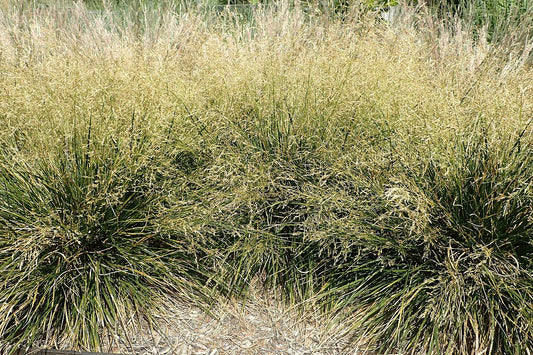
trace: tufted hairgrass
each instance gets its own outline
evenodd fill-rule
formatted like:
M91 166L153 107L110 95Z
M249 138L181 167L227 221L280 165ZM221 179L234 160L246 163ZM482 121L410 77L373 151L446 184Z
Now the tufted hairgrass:
M482 28L474 35L467 20L439 20L420 8L405 8L404 18L391 26L359 6L350 6L337 15L299 4L283 2L269 6L256 5L245 15L229 10L208 11L209 5L142 2L120 7L110 2L59 2L55 4L2 2L0 17L0 265L0 350L35 345L93 350L103 348L105 331L127 335L131 331L129 319L148 320L165 297L197 301L205 306L224 297L246 297L249 284L256 279L282 299L305 310L319 310L346 325L355 342L377 353L527 353L532 351L532 181L531 120L533 97L529 45L515 30L503 41L490 41Z
M401 183L387 186L376 202L383 209L373 217L371 229L375 239L370 243L363 243L364 247L372 246L370 253L346 262L342 269L352 274L352 284L343 290L346 300L340 303L343 307L354 303L360 316L353 324L381 354L398 350L405 353L527 353L533 346L531 326L533 276L531 272L532 240L532 178L531 144L523 144L520 138L492 141L486 127L473 125L468 131L459 134L443 156L426 160L418 168L408 167L408 173Z
M181 245L179 233L171 232L162 225L161 206L165 202L164 185L157 182L157 171L148 159L150 153L146 136L133 137L129 142L108 137L101 141L91 137L90 128L86 134L75 131L47 158L38 158L31 161L11 158L17 151L4 148L0 170L0 232L2 236L0 251L0 296L2 307L0 322L3 342L25 346L43 338L51 344L65 342L76 348L101 349L101 329L105 328L126 336L133 330L130 319L151 321L151 313L159 306L157 301L171 294L189 299L202 288L202 267L195 265L195 253Z

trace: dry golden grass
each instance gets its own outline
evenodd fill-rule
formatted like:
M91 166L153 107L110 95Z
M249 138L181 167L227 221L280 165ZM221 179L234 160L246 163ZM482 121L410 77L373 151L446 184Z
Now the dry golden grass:
M283 7L273 12L259 10L252 23L234 20L231 12L219 18L212 13L176 12L147 8L141 13L140 19L114 12L96 12L87 10L80 4L62 5L21 8L15 3L1 13L1 113L4 136L23 129L35 143L53 138L55 133L91 118L104 121L95 127L116 128L129 121L133 112L146 116L144 123L156 131L174 119L186 130L191 124L187 111L202 123L226 130L228 118L236 117L253 106L267 112L274 105L285 105L297 111L303 123L314 124L326 116L325 129L338 126L339 122L367 115L380 122L384 116L390 125L401 130L413 140L419 137L442 137L461 124L482 117L505 129L522 127L532 111L531 69L520 65L520 58L500 58L498 49L484 42L474 43L468 33L442 34L428 42L424 32L409 27L391 28L385 23L359 16L343 23L316 18L306 19L301 12Z

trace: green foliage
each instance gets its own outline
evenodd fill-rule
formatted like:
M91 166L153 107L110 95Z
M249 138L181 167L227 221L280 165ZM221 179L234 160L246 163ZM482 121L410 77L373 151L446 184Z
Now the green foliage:
M500 41L509 36L509 31L524 31L530 35L533 22L533 2L526 0L478 0L472 1L455 0L451 1L429 1L429 7L435 9L439 17L447 20L456 16L472 26L476 35L480 33L486 29L489 40Z
M375 203L383 207L373 222L373 233L381 237L382 242L365 245L371 253L359 252L360 256L345 266L341 274L352 274L352 285L345 289L346 301L340 304L344 306L354 303L365 312L353 325L373 340L379 353L388 353L399 350L403 353L525 353L533 347L533 335L531 331L533 278L532 268L533 250L533 210L532 179L533 173L532 146L523 144L520 137L510 145L490 142L485 130L475 127L457 137L457 143L443 159L430 160L421 168L408 170L409 174L400 186L389 187Z
M370 169L355 169L356 164L336 168L317 148L320 144L302 144L293 120L291 130L281 124L285 117L270 118L268 128L260 124L246 130L247 136L239 138L238 160L247 162L246 166L236 165L239 183L225 194L210 197L221 208L210 226L217 231L218 250L225 251L226 279L235 293L244 292L251 279L258 276L271 288L280 290L281 296L289 302L310 302L315 307L344 314L348 308L348 320L356 332L361 331L372 348L382 354L400 351L404 353L522 353L533 347L533 335L530 330L533 295L532 261L533 257L533 163L530 144L523 141L524 131L516 140L503 144L494 142L484 127L468 127L457 138L454 146L422 164L402 166L399 170L377 165ZM250 195L239 195L247 189Z
M497 0L483 1L479 0L470 5L473 7L470 10L475 18L475 22L478 27L486 26L491 39L498 40L506 36L508 31L512 30L516 31L516 27L522 31L526 31L526 35L532 35L531 26L533 23L533 3L526 0Z
M531 243L533 223L530 219L532 203L533 164L531 146L522 144L519 139L511 146L503 142L497 147L490 143L486 134L480 134L479 129L474 128L472 136L463 136L458 139L455 155L450 158L444 167L431 163L426 172L428 187L433 186L432 191L433 198L441 205L441 216L435 219L441 224L442 232L451 236L463 245L473 248L479 245L491 245L499 251L512 253L523 262L531 262L533 251Z
M363 2L367 7L376 8L385 8L398 5L398 1L396 0L367 0Z
M100 349L100 332L102 327L125 334L132 330L126 328L125 321L133 314L150 320L152 311L164 294L173 294L185 288L190 292L194 290L194 281L201 275L194 263L194 255L187 253L174 236L166 234L161 224L162 184L156 184L156 171L147 159L148 141L145 136L134 137L128 142L108 138L102 141L90 138L90 129L86 136L74 132L50 159L38 159L34 162L10 159L9 151L3 151L0 169L0 299L3 305L0 321L2 345L13 344L26 345L44 336L50 339L68 339L73 346L89 349Z

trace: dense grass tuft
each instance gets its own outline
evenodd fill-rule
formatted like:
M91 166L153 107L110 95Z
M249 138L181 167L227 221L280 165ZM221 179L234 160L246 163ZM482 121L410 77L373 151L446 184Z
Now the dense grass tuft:
M363 255L354 260L354 278L359 277L346 292L347 303L361 307L360 318L353 324L374 342L380 354L400 350L406 353L526 353L533 347L533 338L531 328L533 275L531 271L533 228L531 216L533 212L531 145L516 140L492 141L486 130L471 126L465 133L458 135L455 143L443 158L431 159L417 169L409 168L407 178L401 185L387 188L381 198L383 211L376 219L374 233L383 237L381 245L374 243L376 261ZM391 239L397 246L391 248ZM413 185L405 185L411 179Z
M4 342L26 345L44 337L51 342L67 341L71 346L99 350L102 327L125 334L132 330L126 324L131 317L150 320L151 314L162 296L183 291L194 294L195 288L191 281L201 276L199 268L193 264L194 255L186 252L173 235L168 235L161 224L162 185L157 185L157 172L150 164L146 137L137 137L129 142L108 138L100 142L90 137L90 131L85 135L75 132L47 159L38 159L33 161L13 160L7 152L2 153L0 203L0 231L2 238L0 253L1 274L0 295L3 305L0 321ZM183 278L189 273L196 276Z

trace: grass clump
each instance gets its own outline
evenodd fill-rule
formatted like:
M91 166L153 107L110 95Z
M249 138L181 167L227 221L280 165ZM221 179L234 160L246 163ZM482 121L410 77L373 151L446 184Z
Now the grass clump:
M147 138L139 137L128 143L110 138L99 142L87 135L75 132L48 158L36 159L32 161L11 159L8 150L3 151L0 169L0 266L0 298L3 304L0 321L3 345L12 344L23 346L44 340L46 344L66 343L75 348L100 349L103 328L125 335L132 331L131 318L149 321L158 301L166 295L186 291L189 298L195 291L193 281L200 273L193 260L194 256L182 247L175 235L169 235L162 224L163 186L157 184L157 173L147 159ZM189 273L196 274L194 278L185 277Z
M431 159L415 170L409 169L409 176L399 185L388 187L380 198L382 210L373 221L373 232L382 238L372 244L374 251L369 255L350 261L355 279L346 292L347 298L341 305L353 304L360 308L360 318L353 324L375 343L379 354L400 350L406 353L527 353L533 346L533 340L531 328L533 275L531 271L533 226L531 218L533 210L531 144L492 142L486 130L474 128L459 136L444 159Z

